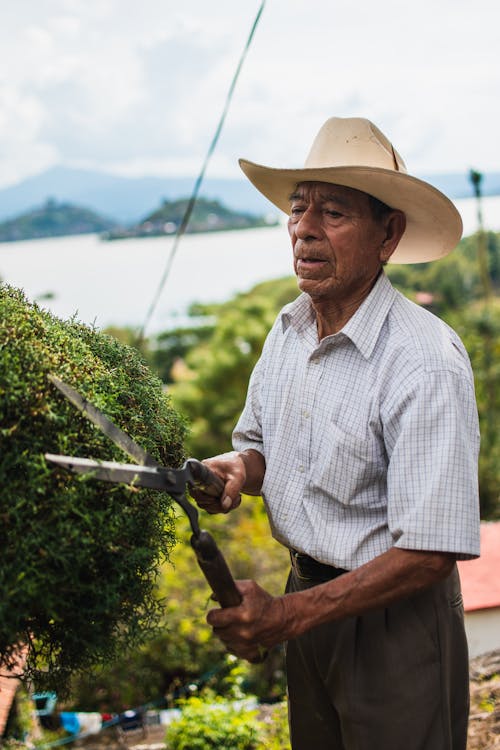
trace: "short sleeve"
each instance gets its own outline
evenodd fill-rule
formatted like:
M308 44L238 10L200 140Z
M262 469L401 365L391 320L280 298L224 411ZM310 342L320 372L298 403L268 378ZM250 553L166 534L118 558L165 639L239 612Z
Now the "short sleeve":
M388 525L396 546L401 548L455 553L458 559L467 559L479 556L480 521L479 516L478 475L479 429L473 383L461 372L443 369L438 371L413 373L397 402L392 404L384 428L389 461L387 478L388 510Z
M241 451L252 449L264 454L262 435L261 408L261 383L262 357L257 363L252 373L249 383L246 402L242 413L233 432L233 446L234 450Z

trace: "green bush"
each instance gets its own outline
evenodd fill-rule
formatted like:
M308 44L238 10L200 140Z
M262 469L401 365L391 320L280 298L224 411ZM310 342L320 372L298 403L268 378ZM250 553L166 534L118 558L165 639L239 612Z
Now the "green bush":
M256 711L226 703L217 698L207 701L199 697L193 697L182 703L182 716L176 720L168 727L166 737L167 746L169 750L253 750L257 747L258 725L256 718Z
M269 706L262 717L258 716L259 710L246 707L244 703L228 703L219 697L215 697L210 691L206 691L204 697L194 696L181 703L182 715L169 726L166 733L167 750L290 750L287 710L286 702Z
M155 630L163 607L155 595L157 568L175 541L171 501L167 494L100 482L47 465L43 454L49 452L120 461L131 461L61 395L46 378L51 372L75 387L155 457L167 465L178 465L183 461L184 422L172 408L159 379L148 370L136 350L118 343L115 339L74 321L62 321L27 301L22 292L4 285L0 286L0 482L2 489L0 497L0 659L7 663L20 643L30 645L26 672L41 687L56 687L60 694L71 673L103 663Z

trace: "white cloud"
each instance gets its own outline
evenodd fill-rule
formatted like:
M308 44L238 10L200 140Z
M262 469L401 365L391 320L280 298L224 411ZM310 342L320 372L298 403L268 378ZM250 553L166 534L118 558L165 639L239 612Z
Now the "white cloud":
M237 174L236 158L241 155L268 164L300 165L321 122L331 115L368 115L390 136L413 172L480 170L500 170L500 152L495 134L500 115L500 69L497 62L500 3L496 0L478 0L472 5L464 0L421 0L410 5L394 0L353 3L349 0L268 0L240 78L216 154L210 165L210 174ZM197 174L215 129L234 70L259 5L258 0L177 1L171 0L40 0L20 0L0 9L0 183L14 182L53 163L79 164L129 173Z

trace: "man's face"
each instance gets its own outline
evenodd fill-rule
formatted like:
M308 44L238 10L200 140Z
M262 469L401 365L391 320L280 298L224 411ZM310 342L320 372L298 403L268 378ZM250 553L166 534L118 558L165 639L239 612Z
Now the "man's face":
M305 182L299 184L290 201L291 205L288 226L294 257L294 270L297 276L299 288L310 295L313 301L321 302L330 300L349 302L364 292L378 274L382 261L386 260L383 244L386 233L383 222L378 222L374 219L368 197L365 193L349 188L321 182Z

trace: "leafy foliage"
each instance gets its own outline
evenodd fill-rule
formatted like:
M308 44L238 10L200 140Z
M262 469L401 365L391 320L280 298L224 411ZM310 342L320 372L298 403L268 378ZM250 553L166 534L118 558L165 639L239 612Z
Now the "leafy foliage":
M190 450L200 458L230 449L232 429L243 406L249 377L261 351L266 336L273 323L279 309L298 295L295 278L287 278L260 284L248 293L238 295L235 299L221 305L205 306L204 313L214 321L213 333L204 340L198 342L185 356L185 367L174 377L174 381L169 390L178 409L188 414L191 421L191 429L189 442Z
M486 519L500 519L500 390L498 386L500 381L500 300L487 304L477 304L469 307L461 313L450 316L450 321L462 338L470 356L475 378L475 388L479 414L481 437L481 447L479 461L479 478L481 509L481 516Z
M0 498L0 583L3 595L0 607L0 656L8 661L19 643L29 643L28 673L41 686L63 689L71 673L107 661L129 645L138 642L157 627L162 608L155 594L158 564L167 557L175 538L171 499L163 493L98 482L47 466L44 455L48 452L124 461L124 455L53 388L47 377L50 372L73 385L158 459L171 466L182 462L185 425L163 392L162 384L133 349L76 322L64 322L28 303L21 292L3 284L0 289L0 433L1 437L0 472L2 491Z
M182 367L182 362L188 352L211 337L214 330L214 323L203 317L199 324L188 327L178 328L158 335L156 342L156 347L151 353L151 364L165 384L171 384L174 380L176 368Z
M215 698L209 703L198 697L192 697L182 707L182 716L169 726L166 737L168 746L172 750L255 750L257 746L257 740L258 732L255 711L225 703Z
M191 697L182 704L182 716L171 724L167 730L166 736L167 746L172 750L209 750L213 748L225 750L290 750L290 745L286 702L267 707L266 716L260 716L258 711L245 707L245 703L228 703L208 692L202 697Z
M430 304L431 310L439 315L445 315L453 311L463 310L467 304L482 299L483 289L477 257L477 247L481 238L479 233L462 240L457 249L443 259L429 263L387 266L386 271L393 284L410 298L418 300L418 294L422 292L431 293L433 300ZM500 237L499 233L487 232L486 236L490 276L494 290L500 291Z

